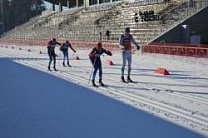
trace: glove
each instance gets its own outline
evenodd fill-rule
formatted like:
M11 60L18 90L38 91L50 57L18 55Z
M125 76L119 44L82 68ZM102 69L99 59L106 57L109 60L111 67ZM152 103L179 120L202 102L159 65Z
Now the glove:
M112 56L112 54L109 50L108 52L108 55L111 56Z
M94 58L96 53L90 53L89 56L89 58Z
M124 50L130 50L132 49L128 46L124 46Z
M138 52L140 49L140 47L138 45L137 48Z
M129 48L128 47L124 47L124 50L129 50Z

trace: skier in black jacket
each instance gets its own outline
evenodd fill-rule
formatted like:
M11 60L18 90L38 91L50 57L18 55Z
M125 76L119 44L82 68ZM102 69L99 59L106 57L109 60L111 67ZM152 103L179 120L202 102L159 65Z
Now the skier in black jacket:
M54 66L53 67L55 71L57 71L56 66L56 59L55 48L57 44L60 45L62 44L58 42L57 42L55 38L54 38L48 42L47 51L48 51L49 61L48 70L50 70L50 66L53 59Z

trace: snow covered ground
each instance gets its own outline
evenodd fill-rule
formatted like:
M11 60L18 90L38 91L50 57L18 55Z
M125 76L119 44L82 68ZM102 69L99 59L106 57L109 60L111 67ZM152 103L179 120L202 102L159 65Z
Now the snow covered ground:
M161 138L165 137L172 138L208 137L208 72L208 59L172 56L168 55L145 54L141 55L138 51L133 55L132 74L131 78L136 82L129 84L124 84L120 82L120 78L121 56L120 51L114 52L112 57L105 55L102 57L103 65L103 82L109 87L103 87L95 88L88 84L92 68L91 64L87 56L91 49L77 49L77 53L72 56L78 56L81 60L70 60L71 67L62 67L61 53L57 50L58 57L57 64L58 71L47 71L48 59L45 47L35 46L21 46L11 46L0 46L0 63L1 67L0 72L1 76L0 83L0 137L21 137L42 138L51 137L59 137L63 138L67 137L102 138L136 138L140 137L144 138L155 137ZM171 75L159 75L154 72L159 68L164 68L168 70ZM114 65L110 66L104 62L108 60L113 61ZM27 52L29 48L32 52Z

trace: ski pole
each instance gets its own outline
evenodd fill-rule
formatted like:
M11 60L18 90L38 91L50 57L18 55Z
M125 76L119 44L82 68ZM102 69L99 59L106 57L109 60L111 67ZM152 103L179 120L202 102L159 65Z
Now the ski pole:
M90 75L88 82L88 86L90 81L90 80L92 76L94 67L95 65L95 63L97 59L97 57L96 57L93 64Z
M74 52L69 59L70 60L71 60L75 53L76 52Z

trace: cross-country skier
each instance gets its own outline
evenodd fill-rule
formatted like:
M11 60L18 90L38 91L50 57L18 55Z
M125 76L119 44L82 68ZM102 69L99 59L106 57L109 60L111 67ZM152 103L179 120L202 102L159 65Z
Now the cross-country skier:
M112 56L112 53L108 50L107 50L102 47L102 43L99 42L96 46L96 47L93 48L89 54L89 57L93 66L92 79L91 77L92 85L96 87L97 85L95 83L95 79L97 71L98 69L99 71L99 84L100 86L104 86L104 85L102 81L102 64L100 56L104 53L105 53L110 56Z
M55 48L57 44L60 45L62 44L58 42L57 42L55 38L54 38L48 42L47 51L48 51L49 61L48 70L50 70L50 66L53 59L53 61L54 65L53 66L54 70L57 71L56 66L56 59Z
M76 50L75 51L67 39L66 42L62 44L62 46L60 48L61 52L62 50L63 56L63 66L65 66L65 59L67 60L67 64L70 68L71 66L69 63L69 57L68 48L70 48L75 54Z
M137 42L136 42L134 38L130 33L130 29L128 26L126 29L125 27L125 31L124 34L122 34L119 41L120 47L121 47L123 51L122 52L122 61L123 61L121 69L121 80L122 82L126 82L124 78L124 71L126 64L126 60L128 63L128 69L127 82L133 82L130 77L131 73L131 68L132 58L132 54L131 49L132 51L132 47L131 43L134 43L137 48L138 51L140 48L140 47Z

